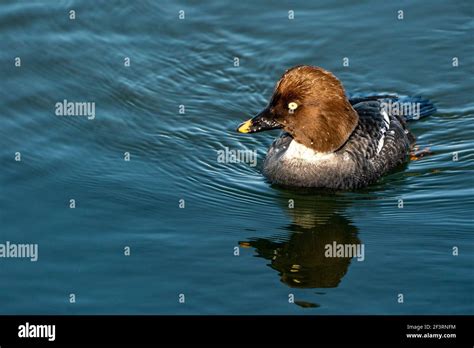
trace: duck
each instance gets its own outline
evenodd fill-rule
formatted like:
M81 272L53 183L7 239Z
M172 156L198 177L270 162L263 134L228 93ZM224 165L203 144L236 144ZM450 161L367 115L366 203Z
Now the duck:
M380 178L409 160L409 154L415 143L415 137L407 127L407 121L414 120L433 114L437 109L429 100L418 97L399 96L398 94L380 93L356 95L348 95L339 79L330 72L320 67L307 65L299 65L286 70L277 83L267 106L254 117L240 124L237 128L237 132L248 134L277 129L282 130L280 136L274 140L267 152L263 165L262 173L271 184L289 187L320 188L340 190L350 190L362 188L377 182ZM416 111L400 112L402 108L386 107L402 104L417 105Z

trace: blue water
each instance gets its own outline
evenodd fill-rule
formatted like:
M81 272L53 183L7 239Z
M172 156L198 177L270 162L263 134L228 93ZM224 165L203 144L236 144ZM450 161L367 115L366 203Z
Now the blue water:
M473 5L472 1L442 1L422 2L344 1L210 1L189 2L151 1L3 1L0 5L0 174L0 243L38 243L39 260L0 258L0 314L408 314L474 314L473 168L474 92ZM297 64L319 65L337 74L349 92L394 92L432 99L439 113L410 125L420 149L430 148L430 154L409 164L366 189L343 193L306 192L270 186L260 174L266 149L278 132L263 132L249 137L234 132L237 125L264 107L278 78L288 68ZM65 100L96 103L96 118L56 116L55 103ZM323 257L324 246L333 242L365 245L365 260ZM218 163L217 151L225 148L258 150L257 167L244 163ZM349 57L350 67L342 66L342 57ZM396 19L399 9L404 10L404 20ZM288 20L288 10L295 10L295 19ZM77 11L75 20L69 19L69 10ZM21 57L21 67L15 67L15 57ZM130 152L131 161L124 161L124 152ZM70 198L76 201L76 209L70 209ZM130 57L130 67L124 66L124 58ZM453 56L459 59L459 66L453 67ZM15 161L15 152L21 152L21 161ZM179 294L185 294L185 303L179 303ZM297 303L289 303L289 295L293 294ZM185 19L179 19L179 10L184 10ZM398 303L398 294L403 294L404 302ZM233 66L237 56L241 66ZM130 256L123 255L128 245Z

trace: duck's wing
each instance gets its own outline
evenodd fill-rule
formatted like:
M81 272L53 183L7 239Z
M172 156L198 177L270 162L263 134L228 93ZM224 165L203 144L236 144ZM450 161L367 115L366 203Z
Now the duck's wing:
M404 119L397 115L388 114L381 106L381 102L377 101L365 101L356 104L353 106L359 116L359 121L358 125L349 139L341 150L348 153L351 157L358 161L367 160L376 161L378 165L392 167L404 161L411 143L414 142L414 138L406 127Z
M382 104L389 114L400 115L406 121L416 120L433 114L437 111L435 105L430 100L417 96L407 96L388 93L360 93L356 94L349 94L348 97L349 101L353 106L361 102L376 101L380 102Z

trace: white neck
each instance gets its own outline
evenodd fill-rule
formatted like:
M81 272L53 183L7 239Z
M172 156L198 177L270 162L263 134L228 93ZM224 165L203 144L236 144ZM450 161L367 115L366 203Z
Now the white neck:
M318 152L299 143L293 139L287 149L284 156L288 159L297 159L306 161L311 162L326 160L328 160L334 157L334 153L324 153Z

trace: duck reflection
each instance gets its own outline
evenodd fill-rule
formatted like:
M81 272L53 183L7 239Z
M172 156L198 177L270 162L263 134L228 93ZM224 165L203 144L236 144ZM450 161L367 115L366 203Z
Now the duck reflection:
M282 240L275 238L255 238L239 243L243 247L250 247L255 248L257 255L270 261L269 266L279 272L282 282L293 288L332 288L337 287L348 270L352 257L328 257L330 252L335 245L349 245L360 248L361 242L357 236L358 230L343 213L349 202L338 200L338 197L330 196L290 196L286 194L281 197L281 203L285 205L285 209L292 218L293 223L286 227L289 231L289 238Z

